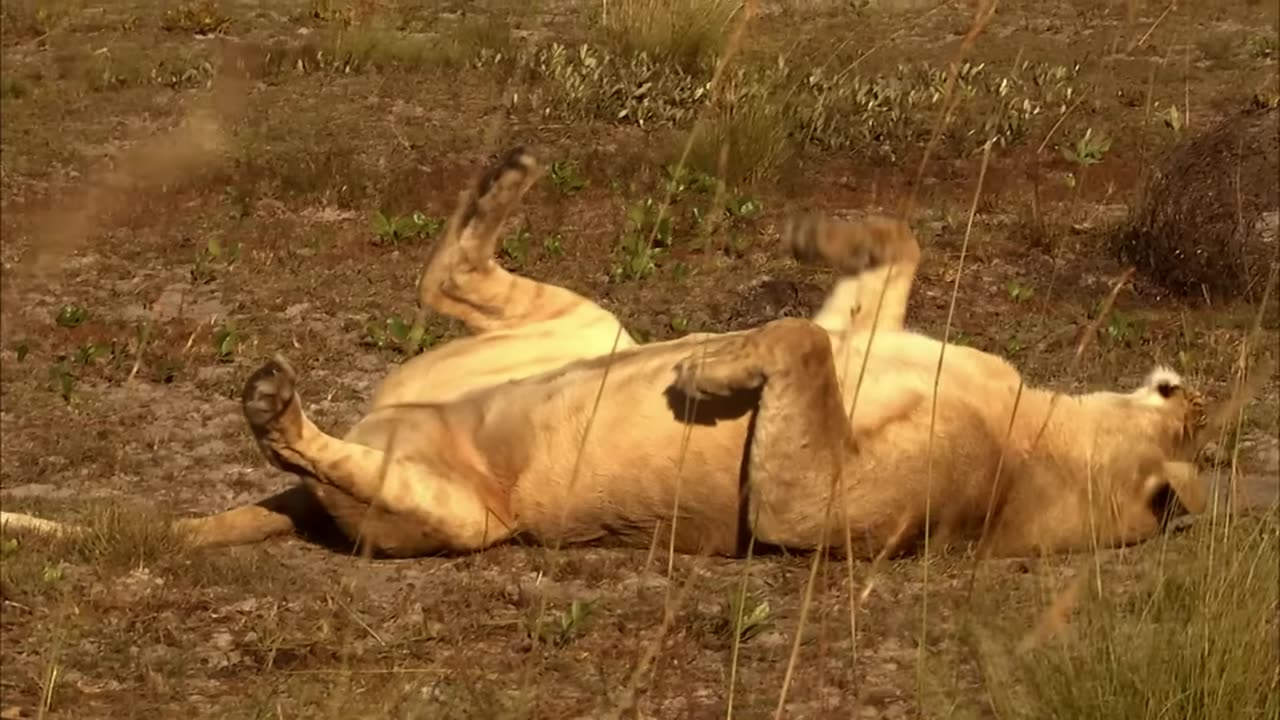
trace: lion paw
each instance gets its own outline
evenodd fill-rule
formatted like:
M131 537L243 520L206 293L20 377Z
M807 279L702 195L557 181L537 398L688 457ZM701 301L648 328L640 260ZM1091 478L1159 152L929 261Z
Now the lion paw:
M756 389L762 386L765 380L764 368L751 353L749 344L740 340L703 351L699 350L677 363L675 368L676 378L673 384L684 394L693 398L703 398L713 396L726 397L737 391Z
M283 356L278 354L273 359L262 366L249 377L242 393L242 403L244 414L256 436L286 439L300 431L301 410L296 391L296 373Z
M891 217L875 215L855 220L841 220L813 214L791 216L786 222L782 235L794 258L804 262L823 260L844 275L855 275L887 264L919 258L919 246L906 222Z
M538 159L522 146L517 146L508 150L497 162L490 166L478 182L475 195L476 211L484 215L504 216L512 211L520 202L524 194L537 178L540 171Z

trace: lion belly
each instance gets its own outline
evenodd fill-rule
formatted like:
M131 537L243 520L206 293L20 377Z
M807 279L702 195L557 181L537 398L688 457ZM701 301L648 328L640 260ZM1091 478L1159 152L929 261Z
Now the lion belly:
M688 552L734 553L739 541L739 490L753 398L718 409L718 416L683 422L683 400L672 397L669 388L675 363L689 352L686 342L664 348L647 345L641 353L619 355L606 372L604 363L595 363L541 382L530 380L496 389L487 400L484 425L477 435L477 446L495 467L511 468L511 506L521 531L549 543L580 542L610 538L627 545L647 545L654 541L654 529L664 527L659 543L669 542L670 518L675 517L676 548Z

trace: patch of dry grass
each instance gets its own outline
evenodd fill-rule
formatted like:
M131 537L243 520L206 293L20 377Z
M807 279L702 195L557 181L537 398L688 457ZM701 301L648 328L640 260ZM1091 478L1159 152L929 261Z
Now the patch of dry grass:
M628 54L644 53L652 59L676 64L689 72L704 68L724 49L736 14L744 9L741 0L617 0L603 5L602 23L613 45Z
M1061 636L1022 654L1011 651L1017 640L1005 631L987 629L988 637L976 633L978 656L993 705L1000 718L1079 720L1108 717L1154 720L1158 718L1259 718L1280 716L1280 626L1277 621L1280 580L1280 516L1273 510L1262 515L1236 521L1234 525L1206 520L1189 531L1192 537L1169 541L1156 540L1141 551L1144 561L1126 568L1136 576L1126 581L1106 571L1101 582L1087 581L1086 595Z

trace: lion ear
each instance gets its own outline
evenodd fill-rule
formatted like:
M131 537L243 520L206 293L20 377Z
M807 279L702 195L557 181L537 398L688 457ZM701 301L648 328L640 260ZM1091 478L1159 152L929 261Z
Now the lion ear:
M1159 471L1148 475L1144 487L1144 497L1149 504L1162 489L1169 488L1176 496L1179 503L1191 514L1198 514L1204 511L1208 504L1208 492L1193 463L1183 462L1163 462Z

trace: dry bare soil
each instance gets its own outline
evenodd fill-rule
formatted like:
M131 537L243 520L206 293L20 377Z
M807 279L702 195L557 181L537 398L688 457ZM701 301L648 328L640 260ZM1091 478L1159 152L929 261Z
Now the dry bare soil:
M1277 13L1273 2L1115 3L1092 0L1002 3L966 59L955 116L916 184L923 150L941 113L947 68L972 20L971 3L764 1L725 77L734 107L711 112L684 171L671 171L703 106L711 65L695 52L652 60L632 55L645 38L604 27L628 3L378 2L4 2L0 162L3 258L0 480L4 508L96 523L95 540L66 545L27 537L4 539L0 717L596 717L632 705L648 718L723 717L755 718L773 716L793 649L798 651L784 702L788 717L1038 716L1034 697L1007 704L1000 689L1016 672L998 665L1078 570L1093 567L1103 596L1149 598L1151 573L1199 552L1195 532L1092 558L971 563L961 556L889 563L855 611L850 603L873 575L868 564L823 563L796 646L811 558L775 556L737 562L598 548L550 551L512 545L465 558L371 561L294 539L226 551L184 551L154 525L156 516L209 512L263 497L291 481L262 462L237 406L241 383L263 358L282 349L300 371L309 413L337 433L357 419L379 378L405 356L397 341L426 251L462 185L497 151L522 142L556 165L532 193L503 246L503 264L597 298L644 338L739 327L814 308L830 277L785 258L775 226L787 210L892 210L915 189L913 220L927 254L911 309L911 325L941 335L956 286L951 339L1010 356L1035 381L1070 390L1131 385L1157 361L1179 368L1212 395L1225 395L1259 305L1245 297L1174 297L1140 273L1125 287L1077 364L1076 345L1122 270L1107 241L1161 150L1219 117L1277 99ZM1277 385L1272 377L1234 435L1242 505L1275 503ZM745 638L735 650L730 607L735 592L747 598ZM976 206L982 142L997 137ZM447 342L460 328L435 318L428 341ZM652 231L655 209L671 196L674 219ZM1274 309L1257 346L1276 347ZM732 151L722 173L716 150L727 138Z

